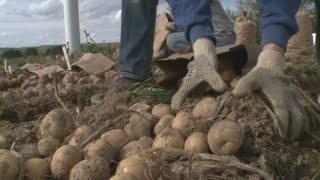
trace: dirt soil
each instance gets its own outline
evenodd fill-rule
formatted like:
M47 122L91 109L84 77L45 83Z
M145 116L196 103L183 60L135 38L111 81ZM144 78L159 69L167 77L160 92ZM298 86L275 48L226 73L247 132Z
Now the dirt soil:
M320 172L320 113L313 108L310 102L310 99L317 104L316 100L320 94L320 79L316 74L316 67L311 58L307 59L301 58L301 61L296 61L288 60L287 73L291 76L292 82L302 101L307 113L307 117L310 121L310 125L311 129L300 140L292 142L281 139L273 126L273 120L270 113L267 108L268 104L262 95L253 95L242 99L228 98L227 102L219 115L215 118L214 122L225 120L230 120L239 123L245 130L245 139L240 151L234 156L242 162L266 172L278 179L312 179L316 174ZM0 134L6 136L10 136L13 141L16 137L20 137L34 128L38 122L47 113L60 105L53 94L42 97L35 97L30 99L22 98L18 90L13 89L0 93ZM155 102L148 100L144 100L129 93L125 93L115 96L110 100L97 105L90 105L90 98L92 94L104 92L108 88L108 85L93 87L80 90L76 90L60 96L76 119L76 125L88 125L98 130L105 122L113 119L124 113L128 113L128 107L137 102L144 101L153 106ZM189 176L182 179L198 179L203 176L216 177L207 179L260 179L258 176L246 171L232 171L232 168L226 168L219 171L206 170L200 173L190 172ZM160 168L160 172L157 179L168 179L168 172L175 174L179 170ZM203 122L198 124L197 130L207 133L211 123ZM35 130L22 143L33 143L37 142ZM204 97L199 97L196 99L188 99L189 111L194 104ZM117 123L113 128L123 128L129 118L124 118L121 122ZM118 163L113 161L111 169L114 171ZM224 95L221 95L216 98L220 101L224 100ZM184 163L189 162L189 160L180 159L179 162ZM166 167L172 167L168 161Z

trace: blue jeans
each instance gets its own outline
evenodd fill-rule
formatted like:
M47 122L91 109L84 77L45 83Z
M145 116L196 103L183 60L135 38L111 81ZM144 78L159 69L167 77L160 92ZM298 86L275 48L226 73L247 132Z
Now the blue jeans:
M156 8L158 4L158 0L122 0L122 19L120 55L120 74L121 76L138 80L142 80L151 76L151 72L152 54L156 14ZM279 45L286 49L287 43L290 37L298 31L298 27L295 20L295 15L299 7L301 1L297 0L258 0L261 12L261 19L262 45L270 43L274 43ZM213 34L214 30L212 24L212 15L209 0L167 0L172 10L173 17L176 23L184 28L186 39L193 44L199 37L209 37L215 42Z
M182 54L186 51L188 47L192 46L192 45L186 38L184 33L182 32L178 32L174 33L171 33L167 38L167 45L169 49L177 53ZM216 47L224 46L227 45L234 44L236 40L234 37L225 36L221 35L215 35L216 41Z

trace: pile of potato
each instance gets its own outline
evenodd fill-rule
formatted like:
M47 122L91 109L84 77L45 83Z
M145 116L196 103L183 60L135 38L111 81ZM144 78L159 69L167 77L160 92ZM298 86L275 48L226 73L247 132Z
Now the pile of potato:
M169 105L163 104L152 106L142 103L136 103L128 109L138 112L132 114L129 119L129 123L125 125L124 129L114 129L106 132L98 139L88 144L82 149L79 148L81 143L96 131L92 127L83 125L76 128L76 126L71 115L63 109L56 109L47 114L40 125L39 132L39 141L36 148L38 155L34 155L25 161L25 179L37 179L51 176L57 179L85 180L89 179L104 180L111 178L113 180L144 180L151 179L151 174L158 174L157 170L153 169L151 165L153 162L140 152L158 148L175 148L196 153L213 153L217 155L234 155L241 146L244 139L244 132L242 127L236 123L231 121L223 121L217 122L210 127L208 133L206 131L196 131L196 125L200 123L205 123L205 119L214 115L218 106L217 100L209 97L202 100L196 105L192 112L182 111L175 114ZM19 173L20 164L18 158L8 150L2 149L0 152L0 173L7 179L16 179ZM159 158L168 162L172 162L178 159L177 155L173 154L161 154ZM111 166L116 162L120 162L117 166L115 174L112 174ZM6 141L2 137L2 141L4 146ZM50 157L51 161L47 161ZM9 148L9 146L2 147Z

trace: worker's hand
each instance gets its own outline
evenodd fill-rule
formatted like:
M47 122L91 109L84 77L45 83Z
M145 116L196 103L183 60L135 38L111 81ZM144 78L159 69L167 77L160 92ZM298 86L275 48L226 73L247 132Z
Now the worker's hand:
M304 110L298 99L298 97L294 90L290 86L290 79L284 74L285 58L282 54L276 51L268 50L262 52L259 57L258 62L255 68L244 77L240 79L236 87L232 93L237 97L243 97L247 95L252 93L256 90L261 90L267 97L270 102L277 117L277 119L274 123L275 127L279 132L280 136L284 138L295 139L299 137L308 127L308 122L305 117Z
M225 83L217 72L216 69L217 63L217 59L213 42L208 41L204 43L198 43L196 42L194 46L195 58L193 61L189 63L188 68L188 74L184 78L181 86L177 93L174 96L171 103L172 109L176 111L180 109L184 101L192 90L198 85L203 82L207 82L213 89L219 92L225 91L227 87ZM198 53L201 52L203 47L209 49L203 53ZM200 46L199 51L197 46Z

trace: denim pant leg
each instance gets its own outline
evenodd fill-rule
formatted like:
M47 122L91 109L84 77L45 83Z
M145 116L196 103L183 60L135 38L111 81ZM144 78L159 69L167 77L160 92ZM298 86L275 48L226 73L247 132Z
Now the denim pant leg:
M158 4L158 0L122 0L122 18L121 29L120 62L120 76L138 80L143 80L151 76L151 67L153 50L153 46L155 26L156 12L156 8Z
M173 18L177 24L182 26L185 31L185 35L187 40L193 43L200 37L208 37L215 41L213 33L214 29L212 25L212 17L209 0L166 0L170 6L172 10Z
M180 54L182 54L186 51L187 47L190 47L191 45L191 44L186 38L184 32L178 32L174 33L171 33L167 38L167 45L169 49Z

